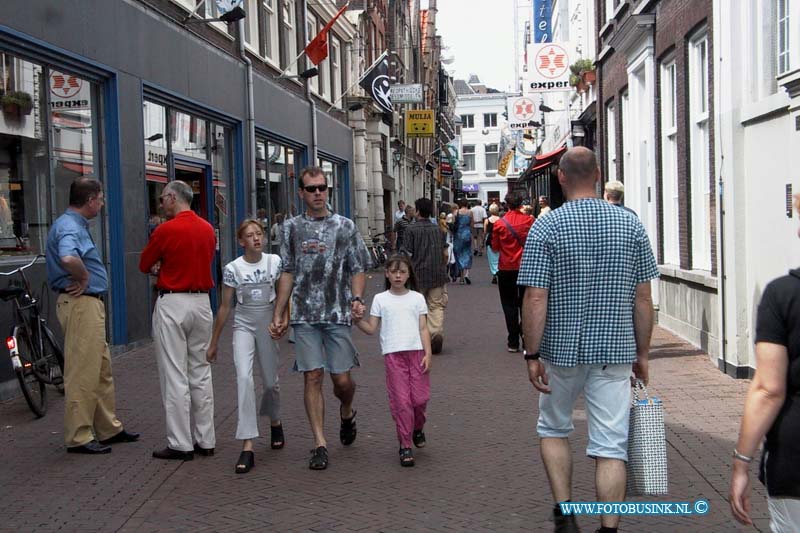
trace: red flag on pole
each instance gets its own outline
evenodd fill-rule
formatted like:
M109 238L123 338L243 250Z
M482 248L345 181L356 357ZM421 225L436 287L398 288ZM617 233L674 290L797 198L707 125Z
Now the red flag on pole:
M323 28L306 47L304 50L307 56L314 65L317 65L328 57L328 32L335 22L347 8L350 2L347 3L338 12Z

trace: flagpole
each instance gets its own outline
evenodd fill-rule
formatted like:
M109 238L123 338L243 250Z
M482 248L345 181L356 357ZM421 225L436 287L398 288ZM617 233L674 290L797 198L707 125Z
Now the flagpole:
M307 44L300 52L297 56L281 73L278 77L284 76L289 69L293 67L306 52ZM350 3L349 1L337 12L340 14L346 10ZM335 22L339 15L337 14L332 20L331 22ZM328 28L328 25L325 26Z
M360 78L348 87L337 100L333 102L327 111L330 112L347 94L352 88L361 83L361 82L368 73L384 59L384 56L388 56L388 50L385 50L378 59L376 59L370 67L364 71Z

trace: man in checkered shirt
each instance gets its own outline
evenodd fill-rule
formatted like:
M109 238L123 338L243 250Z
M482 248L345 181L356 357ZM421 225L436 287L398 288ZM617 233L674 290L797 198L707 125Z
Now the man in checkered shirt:
M573 429L572 410L578 395L584 394L589 433L587 455L596 459L597 501L618 502L625 498L631 372L646 383L648 379L648 354L654 318L650 281L658 276L657 266L645 229L637 218L597 197L595 188L600 176L595 154L586 148L578 147L566 151L559 164L558 179L568 202L534 224L527 237L517 283L526 287L523 308L523 326L526 361L530 380L540 393L537 431L541 440L541 452L555 502L571 500L571 449L567 438ZM578 531L574 515L562 516L557 504L553 511L557 531ZM600 532L615 532L619 521L618 515L602 515Z

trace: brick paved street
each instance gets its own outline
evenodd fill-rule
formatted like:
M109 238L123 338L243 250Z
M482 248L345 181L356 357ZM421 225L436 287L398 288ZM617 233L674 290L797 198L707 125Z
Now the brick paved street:
M472 286L450 285L444 353L434 360L427 447L417 452L417 467L408 470L399 466L394 428L389 414L377 337L353 334L361 351L361 368L355 371L359 434L356 443L346 450L338 442L338 412L329 381L324 385L329 408L326 422L331 464L325 472L309 471L306 462L312 443L303 408L301 376L291 373L292 347L282 342L281 380L287 447L278 451L268 450L263 439L258 443L255 470L244 476L232 472L240 447L235 439L236 399L233 366L228 347L214 368L216 403L217 455L184 463L153 460L150 451L166 444L154 356L149 345L114 358L119 416L128 429L144 433L139 443L115 445L113 454L95 457L65 454L62 441L62 398L53 391L48 416L35 421L21 398L0 404L0 502L0 529L11 531L151 531L160 530L257 531L320 530L551 531L551 499L535 436L536 399L519 354L508 354L496 287L490 284L484 256L476 260ZM663 397L666 411L671 493L660 501L709 500L711 512L701 517L634 517L622 519L623 531L729 531L736 528L726 501L730 461L747 382L734 380L718 372L703 354L661 329L656 333L651 366L651 394ZM593 463L582 455L586 442L585 416L581 408L576 412L574 500L593 501ZM760 531L768 530L765 494L756 480L753 511ZM583 531L594 531L597 520L582 517ZM382 284L382 275L372 275L372 289Z

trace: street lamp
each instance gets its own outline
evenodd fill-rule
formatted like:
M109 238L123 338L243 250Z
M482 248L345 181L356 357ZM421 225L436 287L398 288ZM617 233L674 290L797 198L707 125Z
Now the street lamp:
M393 152L393 159L396 166L399 165L402 159L403 155L399 150L397 150Z

